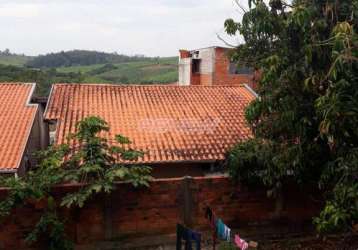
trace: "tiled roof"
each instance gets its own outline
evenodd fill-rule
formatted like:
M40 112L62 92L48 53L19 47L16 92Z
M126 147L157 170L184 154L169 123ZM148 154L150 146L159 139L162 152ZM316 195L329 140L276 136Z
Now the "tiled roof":
M244 115L244 108L256 97L244 86L231 87L227 86L185 86L137 85L127 86L92 84L54 84L45 115L46 120L57 120L56 144L66 143L67 134L75 132L75 124L86 116L95 115L100 116L109 123L110 132L105 135L112 139L117 134L121 134L130 138L133 143L131 147L145 152L145 156L139 161L149 163L187 161L210 161L223 159L227 150L239 141L248 139L251 135L250 130L246 123Z
M15 171L19 166L30 134L38 106L35 104L29 104L31 96L36 84L20 83L0 83L0 172Z

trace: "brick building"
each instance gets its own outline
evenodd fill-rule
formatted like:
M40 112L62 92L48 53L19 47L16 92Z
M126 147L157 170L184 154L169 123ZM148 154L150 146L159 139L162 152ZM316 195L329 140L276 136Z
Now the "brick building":
M23 175L27 169L36 164L34 153L38 150L46 148L48 140L46 136L48 133L42 119L43 111L42 107L31 102L32 95L35 88L35 84L29 83L0 83L0 169L0 174L12 174Z
M197 85L212 86L217 85L236 86L246 84L255 90L255 82L253 70L244 67L238 68L236 63L231 63L229 53L233 49L221 47L209 47L190 51L186 50L180 50L179 63L179 85Z
M145 153L143 157L137 163L153 166L153 176L165 178L189 175L194 176L202 176L219 165L225 158L226 152L238 142L248 139L251 135L250 129L246 123L244 116L244 109L255 97L251 90L243 85L235 86L183 86L161 85L133 85L129 86L94 84L55 84L53 86L45 114L45 119L53 129L54 139L56 144L67 143L66 139L69 134L75 132L75 124L86 116L95 115L100 117L108 122L111 130L105 135L112 140L116 134L121 134L130 138L133 143L132 147Z

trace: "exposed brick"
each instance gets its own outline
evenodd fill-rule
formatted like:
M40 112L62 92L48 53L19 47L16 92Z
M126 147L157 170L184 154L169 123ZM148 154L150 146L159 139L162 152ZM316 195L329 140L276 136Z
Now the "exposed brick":
M183 178L157 180L152 182L150 188L137 190L127 184L120 184L110 197L111 212L110 216L112 228L112 238L135 237L146 235L174 234L176 223L183 223ZM275 208L274 200L267 198L264 189L247 190L247 188L234 185L227 177L198 177L191 179L189 187L192 199L192 209L191 214L193 227L199 229L208 229L208 223L204 216L205 206L210 205L217 215L223 219L227 225L234 227L254 223L260 223L272 221ZM73 239L78 247L107 240L105 233L105 207L104 196L98 194L81 209L63 209L59 212L66 222L68 235ZM1 222L0 227L0 249L31 249L24 243L24 238L32 229L41 213L41 206L32 204L23 208L15 209L12 215ZM317 214L319 206L307 198L308 189L303 191L293 186L285 189L285 199L283 215L287 222L297 224L310 220L312 216ZM63 189L72 190L67 186L63 187L59 186L54 191L58 201L63 194ZM6 190L2 189L0 193L0 197L4 197Z

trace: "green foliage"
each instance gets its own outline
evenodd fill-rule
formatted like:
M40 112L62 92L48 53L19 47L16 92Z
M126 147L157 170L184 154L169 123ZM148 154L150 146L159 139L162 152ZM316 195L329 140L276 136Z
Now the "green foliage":
M31 171L24 177L2 177L0 180L0 186L9 188L9 192L7 198L0 202L0 217L2 217L10 214L13 207L23 206L26 201L37 201L45 198L52 199L50 193L51 187L62 182L64 169L62 167L63 157L68 153L68 146L64 145L62 146L52 147L40 153L39 156L42 160L38 168Z
M7 198L0 202L0 216L5 216L10 214L13 208L29 203L41 201L46 201L47 207L33 231L27 238L28 242L33 242L41 238L40 242L45 242L50 249L73 249L66 237L64 230L64 224L57 214L57 207L83 207L90 198L99 193L109 193L114 190L117 181L124 181L130 183L135 187L149 186L151 168L145 166L133 165L133 161L143 156L143 152L129 148L131 141L122 135L118 135L114 138L118 145L110 146L108 140L100 135L110 130L108 124L100 118L92 116L86 118L78 123L76 133L69 137L69 142L75 142L76 147L70 147L69 145L53 146L47 150L39 153L41 162L37 168L29 171L27 175L19 178L11 177L0 179L1 186L8 187L9 191ZM64 183L78 183L79 189L67 194L57 203L51 194L51 190L55 185Z
M150 175L150 168L143 166L126 166L122 163L136 160L144 154L140 151L137 151L124 146L130 144L130 140L122 135L116 135L115 139L119 146L110 146L107 140L103 137L98 136L99 133L109 131L108 124L103 120L97 117L88 117L77 124L77 133L69 137L77 142L81 145L74 151L70 152L69 159L64 165L65 169L64 178L64 182L79 182L84 184L78 191L68 195L63 198L61 205L69 207L74 206L82 207L85 203L93 194L102 192L109 193L115 188L115 180L124 180L131 183L135 186L148 186L151 179Z
M0 64L15 66L21 66L25 65L27 61L28 61L33 57L22 55L12 54L8 54L2 53L0 50Z
M335 1L331 0L317 1L296 0L289 4L281 0L271 0L269 4L261 0L251 0L249 10L245 13L241 22L228 19L225 23L226 32L232 36L238 33L243 36L245 43L239 46L232 58L239 63L259 69L262 74L258 91L260 97L247 108L246 117L254 132L255 139L240 144L231 152L229 158L231 174L237 180L247 182L254 180L274 189L281 186L288 177L300 183L314 183L324 191L327 203L320 217L314 220L318 230L324 232L349 229L353 224L357 223L358 197L355 184L358 180L358 162L357 158L358 142L358 67L358 0Z
M132 56L120 55L116 53L108 53L95 51L81 50L74 50L70 51L63 51L56 53L51 53L44 55L39 56L34 58L26 63L27 66L35 68L41 68L46 67L51 68L65 66L87 65L100 64L115 63L119 63L135 61L140 61L147 58L143 56Z
M46 212L43 214L32 232L27 236L26 240L29 244L42 240L41 243L44 249L55 250L69 250L73 249L73 243L67 239L65 232L65 228L64 224L54 211Z
M5 65L0 64L0 81L5 82L37 82L36 95L43 96L47 95L49 93L52 83L57 82L83 82L84 78L83 73L73 72L65 73L56 71L55 69L41 70L24 68L24 67Z
M259 184L273 185L272 181L280 178L273 178L267 174L267 170L271 170L266 166L272 166L273 164L272 160L269 156L273 155L272 154L270 145L267 145L256 140L252 139L247 141L247 142L236 145L230 152L228 156L231 168L229 170L230 176L239 182L244 183L250 185L261 185ZM261 179L261 174L265 173Z
M334 197L327 202L324 208L319 217L314 219L314 223L317 227L318 231L325 233L326 232L331 232L337 229L343 230L347 228L351 228L352 226L351 221L358 221L358 204L357 200L358 194L358 182L355 183L341 184L336 185L333 193Z
M54 68L47 68L37 69L21 67L20 65L12 66L12 60L15 55L3 56L0 54L0 66L0 81L9 82L17 81L26 82L36 82L37 86L35 95L40 96L47 96L53 83L104 83L140 84L145 83L149 84L154 83L161 83L176 82L178 78L178 74L177 57L161 58L144 58L126 63L117 63L95 64L84 66L70 66Z

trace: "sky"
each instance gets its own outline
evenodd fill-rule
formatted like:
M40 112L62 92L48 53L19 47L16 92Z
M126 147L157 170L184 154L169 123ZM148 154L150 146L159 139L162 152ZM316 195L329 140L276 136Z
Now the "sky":
M116 52L129 55L141 54L148 56L176 56L179 49L194 49L203 47L225 45L217 37L217 33L233 45L241 42L240 37L229 37L224 34L224 21L228 18L241 19L242 13L233 0L70 0L16 0L6 1L0 0L0 50L8 49L12 52L34 55L77 49L96 50L108 52ZM248 2L245 0L240 0L240 2Z

